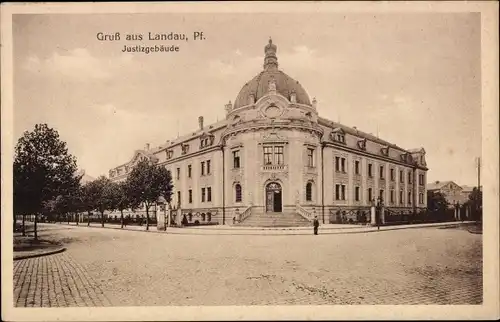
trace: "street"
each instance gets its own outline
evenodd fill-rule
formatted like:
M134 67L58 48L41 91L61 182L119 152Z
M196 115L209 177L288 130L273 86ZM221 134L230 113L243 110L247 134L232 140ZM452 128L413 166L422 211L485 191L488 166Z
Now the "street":
M14 261L14 302L16 306L41 306L45 307L78 306L231 305L252 305L381 304L482 304L482 234L472 234L461 228L426 228L367 233L324 235L280 235L226 235L164 234L59 225L41 224L40 238L62 241L67 249L65 253Z

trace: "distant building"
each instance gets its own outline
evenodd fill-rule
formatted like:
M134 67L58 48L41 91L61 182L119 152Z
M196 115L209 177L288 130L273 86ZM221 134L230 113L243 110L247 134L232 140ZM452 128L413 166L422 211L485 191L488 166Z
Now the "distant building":
M458 203L462 205L469 200L469 196L472 192L475 187L471 186L461 186L452 181L435 181L435 182L427 184L426 191L433 192L438 192L442 193L445 197L450 206L455 205Z
M243 86L233 103L225 104L226 119L206 126L201 115L198 129L156 147L150 147L148 143L144 149L136 150L129 162L110 169L109 176L113 181L124 181L138 161L146 159L169 170L172 175L174 187L171 205L182 211L188 221L210 221L225 224L244 212L244 218L272 213L282 217L298 215L310 220L315 215L327 222L336 222L340 214L366 214L377 198L382 197L385 205L399 212L410 213L426 208L427 200L425 187L427 168L424 148L405 149L357 129L318 116L316 99L311 99L300 83L278 69L277 48L270 39L264 49L265 53L263 69Z
M83 185L87 183L95 180L95 178L90 176L85 173L85 170L80 170L78 171L77 172L78 177L79 176L83 174L82 179L81 177L80 183Z

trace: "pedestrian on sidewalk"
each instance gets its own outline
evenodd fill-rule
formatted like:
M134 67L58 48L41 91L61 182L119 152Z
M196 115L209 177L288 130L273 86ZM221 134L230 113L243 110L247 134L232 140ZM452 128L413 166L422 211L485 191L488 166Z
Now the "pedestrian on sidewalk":
M318 232L319 222L317 218L317 216L315 216L314 219L313 223L314 231L314 235L318 235Z

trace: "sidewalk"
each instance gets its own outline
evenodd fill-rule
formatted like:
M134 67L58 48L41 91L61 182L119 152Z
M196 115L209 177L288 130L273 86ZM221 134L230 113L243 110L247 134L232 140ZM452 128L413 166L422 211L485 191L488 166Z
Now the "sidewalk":
M281 228L257 227L241 227L228 225L187 227L180 228L176 227L167 227L166 231L159 231L156 226L149 226L150 230L146 231L145 226L128 226L121 229L120 225L112 224L106 224L104 228L99 224L92 224L90 226L73 223L69 224L43 224L46 225L52 225L69 226L73 228L89 229L87 228L126 230L131 231L137 231L165 234L198 235L312 235L312 227L286 227ZM450 222L388 226L381 226L379 230L377 227L357 225L331 224L325 224L320 226L319 231L319 235L332 234L368 233L370 232L400 230L404 229L429 228L430 227L457 227L463 224L475 223L469 220L464 222Z

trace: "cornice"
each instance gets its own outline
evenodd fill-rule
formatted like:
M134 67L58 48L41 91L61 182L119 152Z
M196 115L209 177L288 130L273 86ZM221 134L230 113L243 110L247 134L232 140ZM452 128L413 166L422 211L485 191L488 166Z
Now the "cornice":
M345 151L350 152L357 154L387 162L393 163L407 167L412 168L414 168L426 171L428 170L428 168L413 164L408 164L395 159L390 158L374 154L372 154L363 150L355 149L345 145L341 144L336 144L332 142L323 142L326 147L330 147Z

